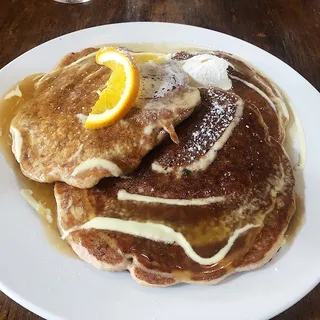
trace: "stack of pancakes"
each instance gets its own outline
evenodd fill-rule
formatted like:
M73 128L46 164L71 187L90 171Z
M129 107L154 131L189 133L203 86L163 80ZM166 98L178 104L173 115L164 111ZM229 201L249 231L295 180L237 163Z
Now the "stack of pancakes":
M271 82L238 58L222 52L209 52L228 61L228 73L232 83L231 90L222 90L215 87L197 88L189 86L188 77L174 67L199 53L180 52L172 55L166 66L141 69L142 88L150 88L141 93L136 105L125 118L111 127L95 130L84 129L83 121L97 98L97 91L103 88L110 74L108 69L93 62L95 49L90 48L65 57L54 70L38 81L34 98L20 110L12 122L13 151L22 171L28 178L41 182L55 182L54 192L57 204L58 224L61 234L81 259L100 269L111 271L129 270L133 278L144 285L165 286L181 282L216 283L232 273L257 268L267 263L282 245L285 232L295 209L294 179L291 165L283 146L288 115L280 92ZM167 77L163 70L171 70ZM159 88L164 92L159 96Z

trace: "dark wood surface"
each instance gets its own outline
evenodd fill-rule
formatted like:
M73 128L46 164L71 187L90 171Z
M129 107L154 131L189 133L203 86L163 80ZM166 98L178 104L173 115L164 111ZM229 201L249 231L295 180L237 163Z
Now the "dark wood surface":
M105 24L132 21L162 21L189 24L216 30L243 39L264 49L289 64L320 90L320 0L194 0L92 0L88 4L70 5L56 3L52 0L0 0L0 68L24 52L48 40L70 32L84 28ZM289 320L294 319L311 320L320 319L320 284L312 292L295 305L274 319L279 320ZM28 320L40 318L20 306L0 292L0 320L9 319L21 319Z

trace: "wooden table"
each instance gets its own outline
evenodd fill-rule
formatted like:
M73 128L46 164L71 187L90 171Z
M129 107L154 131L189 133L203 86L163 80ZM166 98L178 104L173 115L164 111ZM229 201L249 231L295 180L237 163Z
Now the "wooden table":
M24 52L48 40L70 32L84 28L105 24L132 21L161 21L181 23L199 26L219 31L242 39L264 49L289 64L320 90L320 0L194 0L93 0L87 4L75 5L69 5L56 3L52 0L1 0L0 5L0 68ZM287 320L296 319L309 320L320 319L320 284L315 289L297 304L274 319L279 320ZM0 320L9 319L21 319L28 320L40 318L18 305L0 292Z

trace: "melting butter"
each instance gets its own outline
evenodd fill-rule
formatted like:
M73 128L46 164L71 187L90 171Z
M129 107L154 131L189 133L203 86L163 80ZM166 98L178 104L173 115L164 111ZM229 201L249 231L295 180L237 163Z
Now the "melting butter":
M169 92L170 92L181 87L186 87L189 81L187 75L183 71L180 65L177 61L172 60L168 60L157 64L151 61L143 64L138 64L139 71L141 76L140 79L140 87L139 96L144 99L152 99L163 98L167 96Z
M159 109L157 110L166 109L174 111L178 109L189 109L200 104L201 101L200 92L197 88L189 87L186 89L182 90L179 94L171 96L166 97L163 99L154 99L150 102L143 99L138 99L137 103L136 108L145 109Z
M18 163L20 163L21 159L22 150L22 146L23 140L20 131L15 128L16 127L10 126L10 132L12 136L12 150L15 156Z
M260 227L260 225L248 224L245 226L234 231L233 235L228 240L227 244L216 253L216 254L209 258L204 258L200 256L195 252L190 244L182 234L165 225L149 222L141 222L124 220L115 218L103 217L96 217L80 226L75 227L63 233L62 239L66 239L72 232L83 229L91 229L115 231L124 233L156 241L159 241L170 244L176 244L182 247L188 257L194 261L202 265L211 265L219 262L227 255L237 238L252 228Z
M10 92L5 95L4 100L7 100L13 97L22 97L22 93L19 87L19 85L17 85L15 89L10 91Z
M35 200L32 195L33 193L33 191L28 189L22 189L20 192L23 197L36 211L37 212L47 220L49 224L52 224L53 222L52 213L50 209L45 207L42 203Z

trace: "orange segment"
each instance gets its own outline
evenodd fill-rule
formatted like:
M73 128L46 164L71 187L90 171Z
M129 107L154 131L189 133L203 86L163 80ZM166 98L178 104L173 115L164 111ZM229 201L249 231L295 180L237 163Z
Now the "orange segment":
M139 71L133 58L128 54L115 47L106 47L99 50L96 55L96 62L101 65L104 65L112 70L110 77L107 83L107 88L103 90L98 100L93 107L85 123L86 128L95 129L111 125L122 119L130 110L134 104L138 95L140 83L140 76Z

